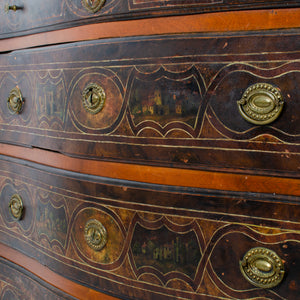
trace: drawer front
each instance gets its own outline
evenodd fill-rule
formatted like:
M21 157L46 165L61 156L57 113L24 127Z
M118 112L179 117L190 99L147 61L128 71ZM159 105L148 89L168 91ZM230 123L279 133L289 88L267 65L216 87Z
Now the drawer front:
M95 159L211 170L237 169L241 172L250 172L299 176L300 157L299 152L300 139L299 88L300 80L299 65L299 34L282 32L279 39L277 34L226 37L193 35L189 36L145 37L87 42L14 52L0 56L0 95L1 99L0 122L0 142L31 146L57 151L74 156ZM18 106L13 103L19 100L20 111L15 110ZM22 101L15 95L19 91L22 95Z
M143 185L134 182L118 181L66 172L32 164L24 166L20 160L3 158L0 162L2 172L0 179L1 199L0 203L1 215L0 224L1 242L35 259L58 274L97 290L108 293L112 291L127 299L164 299L205 297L205 299L242 299L260 297L267 299L295 299L299 294L300 247L299 198L261 194L252 196L247 193L214 192L155 185ZM276 283L274 287L260 288L249 282L251 278L243 276L240 265L258 246L264 250L257 261L257 266L266 272L276 269L275 262L282 265L282 272L268 278L268 282L278 275L280 283ZM21 217L18 221L9 210L8 204L17 195L22 200L24 208Z
M176 15L227 10L233 10L261 8L266 8L295 7L299 6L299 2L296 0L283 1L273 0L266 1L252 0L241 1L200 0L177 1L171 0L164 1L160 0L151 1L147 0L96 0L92 1L88 0L56 0L48 1L28 0L26 1L20 0L14 1L5 1L1 4L0 11L0 17L1 21L0 26L0 38L4 38L63 28L104 21L121 20L125 20L153 16Z
M1 299L20 299L29 300L36 299L59 300L70 300L74 298L51 286L46 282L44 282L39 278L35 276L26 270L8 261L6 261L1 258L0 261L0 295Z

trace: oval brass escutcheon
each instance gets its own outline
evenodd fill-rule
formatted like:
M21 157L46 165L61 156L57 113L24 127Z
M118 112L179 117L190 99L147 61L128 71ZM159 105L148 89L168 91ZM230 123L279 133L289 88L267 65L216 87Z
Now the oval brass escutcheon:
M82 93L82 99L84 108L90 113L95 114L99 113L103 108L105 103L106 97L105 93L102 87L94 83L89 83L85 88Z
M239 111L244 119L253 124L258 125L263 125L268 124L272 122L277 119L281 112L283 107L284 103L282 96L279 89L269 84L265 83L259 83L249 86L243 94L241 99L237 101Z
M99 11L101 9L105 2L105 0L83 0L81 1L84 8L89 12L95 13Z
M273 251L262 247L258 247L249 250L245 255L242 261L240 261L240 269L245 278L252 284L258 287L263 288L271 288L277 286L282 280L284 276L284 267L282 262L278 255Z
M7 103L9 110L12 114L18 114L22 111L24 103L20 89L17 86L11 90L8 98Z
M99 251L106 245L107 241L107 232L105 228L100 221L99 221L95 219L90 219L86 224L84 230L84 236L88 245L93 249L97 251Z
M18 194L14 194L11 198L9 204L9 209L11 214L16 220L20 220L22 216L23 212L23 202L21 198Z

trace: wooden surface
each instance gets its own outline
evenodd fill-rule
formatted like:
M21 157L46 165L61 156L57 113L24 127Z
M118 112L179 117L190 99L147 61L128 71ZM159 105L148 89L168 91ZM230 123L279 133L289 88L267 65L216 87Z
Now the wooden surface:
M67 44L8 53L0 56L0 98L6 99L15 85L19 87L25 100L24 108L20 114L11 114L5 101L0 102L0 142L36 147L86 159L211 171L236 172L245 174L290 177L299 178L300 117L298 113L300 92L296 87L300 84L300 37L300 30L283 30L270 32L217 34L194 34L140 37L109 39ZM279 118L270 124L259 126L249 123L241 116L237 103L249 86L260 83L267 83L281 90L284 107ZM106 98L103 109L96 114L92 114L83 107L82 93L91 82L100 85L105 92Z
M0 98L5 100L13 87L20 86L26 104L21 114L13 115L8 112L6 101L0 102L0 298L24 292L24 297L30 294L25 283L29 281L32 293L63 297L65 293L77 299L117 300L113 296L129 299L150 300L189 299L297 299L300 292L299 279L300 263L299 100L299 30L300 10L298 1L223 0L221 4L205 0L107 1L103 10L92 16L82 9L80 0L49 1L38 6L39 0L29 0L32 10L17 11L14 15L0 15L3 37L16 36L0 40ZM251 126L237 114L236 102L248 86L261 81L276 85L284 95L285 105L282 116L268 127ZM240 262L247 251L255 247L265 247L278 253L286 271L282 284L272 289L257 289L243 277L240 270ZM142 99L151 99L153 87L164 92L174 92L173 99L184 96L198 108L189 110L188 118L183 113L183 105L170 116L170 105L156 113L141 114ZM101 115L90 115L81 107L82 91L88 82L100 82L110 97ZM86 226L90 220L97 220L106 228L108 239L104 248L98 252L88 245ZM19 195L25 207L21 220L16 220L9 211L8 204L13 195ZM39 12L59 2L61 6ZM33 23L29 13L36 14ZM20 284L14 288L14 280Z
M102 23L86 25L77 27L50 32L36 34L10 39L4 39L0 40L0 52L45 45L69 42L89 40L104 38L121 37L161 34L189 33L200 32L217 32L240 31L274 30L277 29L290 29L299 27L300 11L299 7L294 9L278 9L254 11L247 11L229 12L182 16L178 16L150 19L123 21L118 21L110 23Z
M74 297L74 299L78 299L87 300L87 299L94 300L98 299L109 300L116 300L117 298L101 293L69 280L64 277L59 275L48 268L34 259L27 256L16 250L5 245L0 243L0 257L1 257L29 271L33 275L37 276L41 279L40 284L42 286L44 285L42 281L52 285L59 289L63 290L65 294L60 298L56 298L59 295L55 295L55 291L52 295L45 294L45 291L40 288L43 293L43 297L54 297L57 299L73 299L72 297L69 298L67 294ZM3 281L9 281L14 278L16 282L11 282L11 285L20 293L23 293L23 299L33 299L30 297L37 297L41 296L37 282L36 286L30 292L26 286L22 287L22 286L15 284L19 280L25 280L21 277L12 278L12 274L7 278L2 278ZM27 273L27 276L30 278L30 274ZM0 269L1 271L1 267L6 267L1 265ZM4 275L4 271L0 273Z
M16 249L61 276L94 290L133 299L159 299L203 297L211 299L234 297L238 299L260 297L267 299L294 299L299 292L297 284L300 264L300 248L299 197L288 195L275 195L271 193L220 191L185 187L150 184L101 177L67 171L1 155L0 160L1 173L0 178L0 219L1 242L7 246ZM239 263L245 252L254 247L265 247L276 252L283 261L287 272L283 283L272 290L255 288L242 277L239 268ZM104 248L99 251L92 249L88 244L84 234L86 226L90 220L97 220L106 228L107 242ZM22 198L25 209L21 221L14 220L8 209L7 203L13 194L17 194ZM45 273L57 288L64 286L64 281L52 273ZM173 254L161 256L159 251L165 247ZM36 274L38 265L31 264Z
M94 14L83 7L81 0L54 0L41 3L39 0L28 0L22 4L16 3L23 8L16 11L5 12L3 3L0 10L0 19L3 21L1 25L0 38L29 35L29 34L79 26L81 25L126 20L131 20L167 16L186 15L204 13L231 11L238 11L248 9L252 10L256 9L271 8L273 9L299 7L299 2L296 0L270 0L266 1L254 0L224 0L220 1L212 0L178 0L180 1L168 0L145 1L127 0L120 1L112 0L106 0L100 10Z
M248 175L216 172L210 172L191 170L185 170L174 168L153 167L134 164L116 163L73 158L60 154L42 150L26 148L10 145L1 144L0 150L0 154L14 157L75 172L112 178L156 184L175 186L182 186L221 190L260 192L279 194L287 194L300 196L300 183L298 179L263 176Z

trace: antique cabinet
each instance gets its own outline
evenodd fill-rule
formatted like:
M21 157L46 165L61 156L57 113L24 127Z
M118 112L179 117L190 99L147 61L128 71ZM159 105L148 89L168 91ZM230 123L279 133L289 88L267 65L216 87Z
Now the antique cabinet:
M287 299L298 299L300 292L300 206L299 156L300 14L299 1L220 0L152 0L81 0L25 1L1 3L0 13L0 299Z

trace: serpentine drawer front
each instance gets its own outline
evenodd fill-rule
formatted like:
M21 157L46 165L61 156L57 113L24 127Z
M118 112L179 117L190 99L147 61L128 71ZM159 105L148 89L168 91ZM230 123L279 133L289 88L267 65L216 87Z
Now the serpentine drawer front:
M67 294L66 294L43 281L39 278L31 274L26 270L10 262L0 258L0 267L1 271L0 275L1 289L1 299L21 299L25 300L38 299L46 299L67 300L75 299Z
M300 23L300 0L294 0L29 0L7 0L0 3L0 299L165 300L177 299L188 300L245 299L296 300L300 294L300 113Z
M0 226L2 243L31 257L58 274L97 290L108 292L112 291L118 296L133 299L169 299L173 297L188 299L199 296L209 296L213 299L223 296L240 299L260 297L267 299L296 299L299 294L300 236L300 211L298 198L284 195L237 193L225 191L216 192L158 185L149 185L74 173L30 163L17 159L1 157L0 166L2 171L0 177L0 203L1 215ZM21 218L17 218L11 213L10 200L22 199L23 213Z
M8 100L0 102L0 138L1 142L44 148L79 157L107 160L200 169L220 170L236 168L243 172L250 170L266 174L273 174L278 171L284 176L299 176L298 168L300 163L299 149L300 127L299 104L300 66L298 61L300 53L294 41L300 37L293 33L282 33L279 40L276 32L249 36L226 36L181 35L158 37L143 37L95 41L18 51L0 56L0 98ZM182 53L177 58L176 53Z
M266 8L295 7L299 6L299 1L295 0L270 0L266 1L254 0L183 0L178 1L170 0L157 0L153 1L145 0L74 0L53 0L49 1L29 0L1 1L0 8L0 15L1 23L0 38L4 38L57 29L97 22L135 19L145 17L154 16L191 14L194 13L248 9L261 8Z

